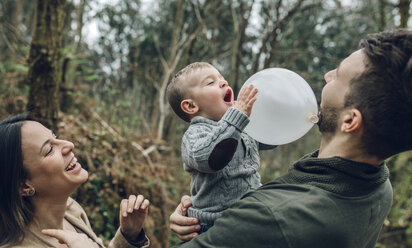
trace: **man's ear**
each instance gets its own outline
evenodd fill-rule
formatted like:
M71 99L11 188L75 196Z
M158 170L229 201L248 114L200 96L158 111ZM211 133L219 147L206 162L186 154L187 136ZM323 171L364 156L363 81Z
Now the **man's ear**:
M343 114L343 118L341 128L341 132L350 133L348 132L353 132L358 130L362 127L363 123L362 115L360 111L357 109L353 108L351 109L350 109Z
M32 186L30 182L24 182L26 183L22 183L19 190L20 190L20 195L23 196L29 197L34 195L35 194L35 190L33 186Z
M199 110L199 108L195 102L191 99L184 99L186 100L182 100L180 106L182 110L186 113L190 115L192 115L196 114Z

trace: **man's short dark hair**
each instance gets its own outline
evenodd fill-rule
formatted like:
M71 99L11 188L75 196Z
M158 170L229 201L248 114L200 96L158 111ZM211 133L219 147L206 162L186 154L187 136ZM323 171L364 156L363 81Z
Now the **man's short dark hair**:
M180 105L181 101L189 97L186 90L185 91L185 86L183 78L188 76L192 72L195 70L206 67L213 67L212 65L206 62L195 62L188 65L179 71L172 79L167 88L167 95L168 101L174 112L182 119L187 122L190 122L190 116L182 110Z
M362 113L364 128L362 140L365 150L369 153L383 159L400 152L412 149L412 36L412 32L407 30L399 30L397 31L389 31L371 35L360 42L360 47L366 56L365 71L351 80L350 89L349 93L345 96L345 107L352 106L358 109Z

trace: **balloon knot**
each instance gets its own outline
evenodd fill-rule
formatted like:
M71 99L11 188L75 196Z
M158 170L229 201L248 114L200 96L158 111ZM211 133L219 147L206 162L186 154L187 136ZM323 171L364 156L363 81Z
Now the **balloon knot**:
M309 121L314 124L315 124L319 121L319 117L316 115L312 115L309 117Z

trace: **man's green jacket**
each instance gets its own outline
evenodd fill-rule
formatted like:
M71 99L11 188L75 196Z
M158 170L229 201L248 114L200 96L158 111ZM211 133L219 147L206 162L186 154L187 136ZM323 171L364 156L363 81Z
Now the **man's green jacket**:
M390 209L392 201L392 189L389 179L389 173L385 164L378 166L355 162L339 157L323 159L317 158L317 151L304 157L293 165L285 175L247 194L230 208L223 212L223 216L217 220L212 228L187 243L183 243L178 247L266 247L311 248L330 247L337 248L342 247L349 248L374 247L384 221Z

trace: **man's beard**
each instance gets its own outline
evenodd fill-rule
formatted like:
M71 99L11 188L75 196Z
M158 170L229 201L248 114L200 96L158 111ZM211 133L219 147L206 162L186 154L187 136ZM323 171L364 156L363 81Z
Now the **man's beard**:
M335 107L323 107L320 112L319 115L319 120L317 124L321 133L333 133L337 130L338 116L339 109Z

